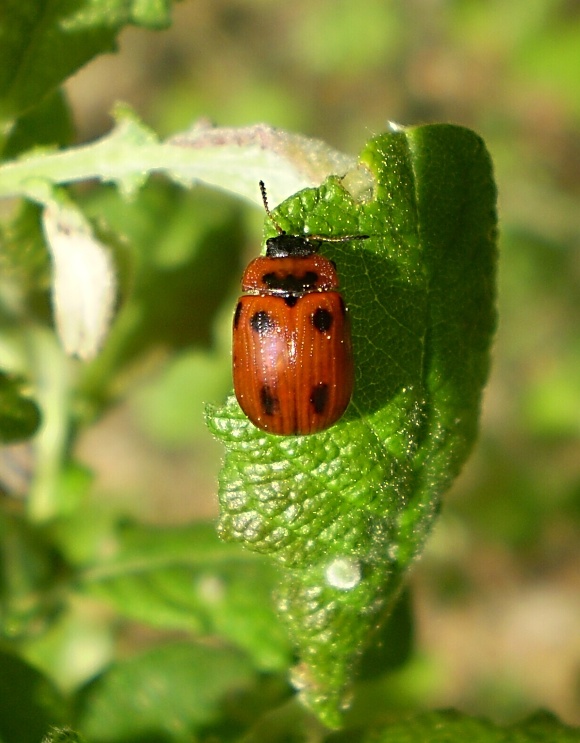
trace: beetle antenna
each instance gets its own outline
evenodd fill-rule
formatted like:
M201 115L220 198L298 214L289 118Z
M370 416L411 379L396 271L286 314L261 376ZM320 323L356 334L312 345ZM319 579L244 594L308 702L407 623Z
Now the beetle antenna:
M264 182L260 179L259 184L261 193L264 207L267 214L277 231L281 235L285 235L286 231L281 228L281 227L274 218L269 208L267 198L266 188Z
M356 235L331 236L317 235L308 235L308 240L318 240L324 242L345 242L355 240L365 240L370 238L370 235L362 234Z

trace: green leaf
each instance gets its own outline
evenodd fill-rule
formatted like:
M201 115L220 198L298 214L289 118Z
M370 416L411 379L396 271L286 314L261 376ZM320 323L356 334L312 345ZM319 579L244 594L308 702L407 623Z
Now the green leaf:
M69 728L52 728L49 732L43 739L42 743L84 743L85 739L77 733Z
M42 233L39 208L35 204L23 200L9 224L3 225L0 229L0 239L2 243L2 251L3 273L6 281L18 283L20 289L34 307L39 316L49 317L50 308L45 289L49 282L50 264ZM3 310L6 319L15 325L22 319L17 308L4 306Z
M363 731L346 731L340 734L330 736L328 743L346 743L355 740L365 743L444 743L507 743L578 743L580 739L580 730L571 728L563 724L548 712L539 712L526 720L504 727L496 725L486 720L477 719L452 710L430 712L384 726L381 730Z
M10 515L0 510L0 638L9 638L13 641L21 642L45 626L49 618L54 616L62 607L63 596L54 590L54 586L63 570L63 565L53 546L47 541L45 532L30 525L24 518Z
M405 587L388 617L374 638L372 644L362 656L359 667L359 680L367 680L382 676L386 673L402 667L409 662L413 651L414 641L414 619L411 592Z
M248 687L253 678L252 670L247 660L226 648L203 647L185 643L176 643L156 648L115 666L88 688L77 726L89 740L108 741L135 740L193 741L192 732L201 725L208 724L218 719L224 696Z
M56 691L41 674L16 656L0 651L0 739L4 743L37 743L50 725L58 721L57 707L61 704Z
M141 526L126 526L115 535L116 549L92 567L85 567L80 576L80 587L83 592L112 603L121 615L161 628L220 635L249 653L259 668L268 670L286 668L289 660L289 648L275 617L271 596L274 580L274 570L265 561L252 558L240 559L239 551L218 541L213 526L198 524L179 528L154 529Z
M62 90L56 90L19 119L11 132L2 154L5 159L11 158L28 149L46 147L64 146L70 143L74 137L74 125L71 111L66 98Z
M489 156L481 139L468 130L447 124L391 131L372 140L359 158L374 178L374 191L355 200L338 178L330 178L320 189L303 191L277 209L276 218L287 232L336 235L369 234L370 240L326 244L323 251L337 263L352 322L357 373L353 400L343 420L326 432L308 437L278 437L264 434L249 423L233 397L221 409L208 409L209 428L226 444L226 459L220 478L220 535L272 556L284 567L279 607L301 659L293 677L304 701L330 726L338 726L356 659L395 601L404 575L422 546L440 506L440 498L465 461L476 435L481 393L488 374L490 341L495 327L495 192Z
M35 402L22 394L22 381L0 372L0 444L7 444L29 438L35 433L39 426L41 419L40 412Z
M168 25L169 0L36 0L24 2L20 0L4 0L0 22L0 120L11 121L32 108L73 73L97 54L114 50L116 34L125 24L132 23L158 28Z

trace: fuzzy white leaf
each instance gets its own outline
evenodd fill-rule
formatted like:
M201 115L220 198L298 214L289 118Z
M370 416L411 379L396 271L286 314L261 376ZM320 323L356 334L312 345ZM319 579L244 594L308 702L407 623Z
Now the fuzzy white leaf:
M258 186L260 179L266 183L271 204L276 205L293 194L305 188L319 185L331 174L344 175L357 167L357 159L334 149L324 142L263 124L235 128L223 127L213 127L204 121L195 123L188 131L172 136L163 145L180 148L183 154L180 162L168 168L169 175L188 186L199 181L232 192L249 199L262 207L261 195Z
M109 250L95 238L90 225L74 206L51 201L43 212L43 227L52 259L53 273L52 296L57 328L62 343L66 352L87 361L94 358L103 344L111 321L116 294L116 282L114 269Z
M262 209L259 180L266 182L271 208L303 188L319 186L329 175L347 176L343 183L353 195L370 191L374 185L368 169L357 164L356 158L334 149L324 142L262 124L239 128L211 127L205 122L198 122L187 130L160 142L155 134L141 123L136 115L124 107L117 107L115 128L96 142L53 152L31 152L16 160L0 165L0 198L22 195L45 203L37 187L95 179L116 184L124 196L133 196L152 173L162 173L188 188L200 183L219 188L249 200Z

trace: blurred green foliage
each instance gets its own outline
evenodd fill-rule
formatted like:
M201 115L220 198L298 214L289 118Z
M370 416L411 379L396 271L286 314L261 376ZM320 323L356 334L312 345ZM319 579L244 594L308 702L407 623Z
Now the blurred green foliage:
M62 145L71 141L73 120L81 142L109 129L107 115L116 99L126 100L160 134L174 134L203 116L228 126L264 122L325 139L333 146L354 153L390 120L407 124L447 121L471 127L483 137L494 160L500 200L500 323L492 375L485 398L479 449L448 499L441 524L415 580L420 649L403 667L398 653L387 654L396 672L368 691L376 717L441 704L506 720L542 705L578 724L578 586L580 502L580 226L580 6L572 0L377 0L270 3L260 0L189 0L173 6L173 25L165 31L123 30L117 55L98 58L67 83L68 106L57 93L23 116L4 142L4 156L13 157L31 145ZM148 672L159 660L149 648L164 637L87 602L88 590L66 595L72 572L80 582L124 541L119 517L166 524L215 515L215 479L221 453L202 424L203 402L221 402L230 388L228 328L241 265L258 251L262 216L221 195L200 189L186 192L155 178L130 205L110 189L79 187L74 194L112 249L121 272L121 310L102 356L84 368L65 366L41 324L50 327L46 260L35 208L28 206L3 223L0 288L3 368L25 377L36 370L40 406L54 423L36 452L38 467L31 490L36 503L50 488L58 493L61 514L85 505L68 523L23 524L16 520L26 509L21 498L30 486L31 452L24 447L5 448L1 459L0 646L11 651L0 659L0 675L14 680L0 696L0 710L12 724L0 730L4 742L38 740L50 706L50 722L90 719L84 710L71 713L71 694L109 666L112 672L84 689L85 699L113 696L121 674L113 659L146 646L131 670L138 680L140 662ZM220 674L221 649L201 646L214 682L206 703L183 722L180 708L170 731L157 719L158 740L178 740L190 724L228 741L288 697L288 690L276 676L264 674L249 692L245 657ZM219 618L220 582L200 589L208 604L200 616ZM156 581L158 567L140 553L136 580ZM26 700L37 728L18 713L9 691ZM408 613L394 636L406 650L410 633ZM198 564L195 549L162 570ZM268 585L269 572L251 563L247 575ZM89 726L98 741L105 738L94 715ZM166 665L175 664L180 644L174 643ZM280 639L272 657L287 651ZM14 649L45 677L12 654ZM295 709L287 716L300 725Z

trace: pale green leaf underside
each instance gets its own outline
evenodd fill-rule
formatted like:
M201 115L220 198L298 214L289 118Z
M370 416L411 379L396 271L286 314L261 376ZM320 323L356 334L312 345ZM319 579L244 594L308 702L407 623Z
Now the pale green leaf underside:
M438 509L441 495L465 461L475 437L482 389L488 374L490 342L495 325L495 191L489 157L481 140L469 130L448 125L434 125L390 132L371 141L359 159L374 177L374 189L367 199L355 201L338 179L331 178L319 189L305 190L281 205L275 216L287 232L325 234L369 234L370 240L324 245L324 253L336 261L352 321L357 381L352 403L342 421L326 432L308 437L273 437L260 432L247 421L232 397L222 409L209 411L209 427L226 444L227 454L220 480L220 532L224 538L238 540L250 548L271 554L285 566L279 606L301 657L294 679L304 699L328 725L337 725L352 666L374 628L395 600L403 575L423 543ZM336 581L336 567L347 565L357 580Z

